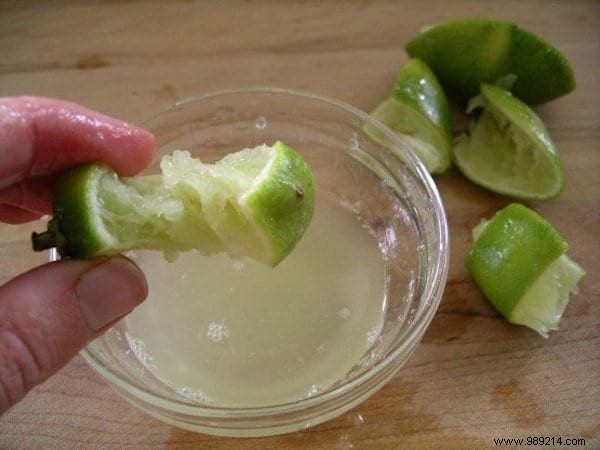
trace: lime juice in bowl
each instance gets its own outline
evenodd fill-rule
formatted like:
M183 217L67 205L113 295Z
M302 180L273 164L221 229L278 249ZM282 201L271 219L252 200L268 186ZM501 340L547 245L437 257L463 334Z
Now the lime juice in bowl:
M157 114L144 125L156 135L159 155L147 174L157 173L160 156L183 148L207 164L244 148L283 141L297 151L310 166L317 182L314 218L296 248L274 268L247 258L233 259L223 253L206 257L193 252L181 253L174 262L166 262L159 252L135 251L129 253L147 274L150 292L146 303L83 351L85 359L133 404L159 419L195 431L228 436L252 436L277 434L307 427L339 415L372 394L389 380L413 351L434 314L442 294L447 270L447 227L440 199L429 175L399 140L394 153L369 139L361 130L370 119L367 115L337 101L273 88L221 92L181 102Z
M309 230L293 252L274 269L248 258L234 260L224 254L208 258L195 252L183 254L174 263L166 264L158 252L136 252L132 254L149 278L150 299L127 319L127 337L136 354L156 376L182 396L206 404L233 407L265 406L290 402L316 394L345 375L367 351L382 327L386 294L384 261L375 239L350 212L324 196L319 199L315 216Z

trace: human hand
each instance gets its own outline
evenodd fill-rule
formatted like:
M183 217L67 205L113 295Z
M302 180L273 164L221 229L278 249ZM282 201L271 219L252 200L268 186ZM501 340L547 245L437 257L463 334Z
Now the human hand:
M129 259L120 256L85 261L67 260L43 265L13 279L0 287L0 415L20 400L33 387L43 381L63 366L88 342L101 334L140 303L147 295L146 281L140 269ZM36 97L0 98L0 221L15 224L34 220L51 211L51 193L54 174L68 167L91 161L104 161L123 175L132 175L141 170L151 161L154 149L154 137L148 132L74 104L53 99Z

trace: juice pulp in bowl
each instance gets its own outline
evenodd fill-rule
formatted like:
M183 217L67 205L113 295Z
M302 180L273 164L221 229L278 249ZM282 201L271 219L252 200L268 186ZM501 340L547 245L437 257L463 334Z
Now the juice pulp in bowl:
M447 271L447 230L441 202L429 177L407 149L397 148L395 154L371 141L361 130L369 117L338 102L304 94L268 89L220 92L176 104L145 123L156 136L159 153L147 173L156 173L161 156L183 148L208 163L240 149L281 140L291 146L308 161L316 177L317 191L314 219L294 251L274 269L246 258L232 259L226 255L202 256L194 252L182 253L175 262L166 262L158 251L133 251L128 254L145 271L149 285L148 300L83 352L84 357L121 393L143 410L165 421L187 429L220 435L245 436L276 434L310 426L342 413L383 385L409 356L437 308Z

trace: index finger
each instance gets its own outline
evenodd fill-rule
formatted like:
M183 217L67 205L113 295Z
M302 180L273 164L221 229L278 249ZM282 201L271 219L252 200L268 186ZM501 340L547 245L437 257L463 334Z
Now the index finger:
M100 161L107 163L122 175L132 175L142 170L151 161L154 151L154 137L147 131L76 104L51 98L37 97L9 97L0 99L0 189L28 178L46 176L72 166L87 162Z

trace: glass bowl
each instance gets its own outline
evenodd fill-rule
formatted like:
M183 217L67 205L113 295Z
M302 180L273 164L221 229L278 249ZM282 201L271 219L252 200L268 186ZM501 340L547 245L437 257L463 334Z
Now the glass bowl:
M281 140L296 149L311 165L317 181L317 197L326 195L356 208L355 212L368 222L377 239L373 241L385 255L385 276L387 287L384 317L378 335L373 337L370 348L342 378L317 394L289 403L247 408L233 408L202 404L180 395L155 376L135 354L127 337L127 321L123 320L81 352L83 357L106 381L135 406L162 421L188 430L223 436L260 436L280 434L306 428L337 416L357 405L383 386L396 372L413 352L437 310L446 281L448 264L448 232L444 209L434 183L407 143L365 113L339 101L311 94L271 88L257 88L216 92L178 102L156 114L142 124L156 136L158 154L148 173L157 171L159 157L176 149L185 149L209 162L240 149ZM388 149L372 141L362 130L368 125L387 138Z

